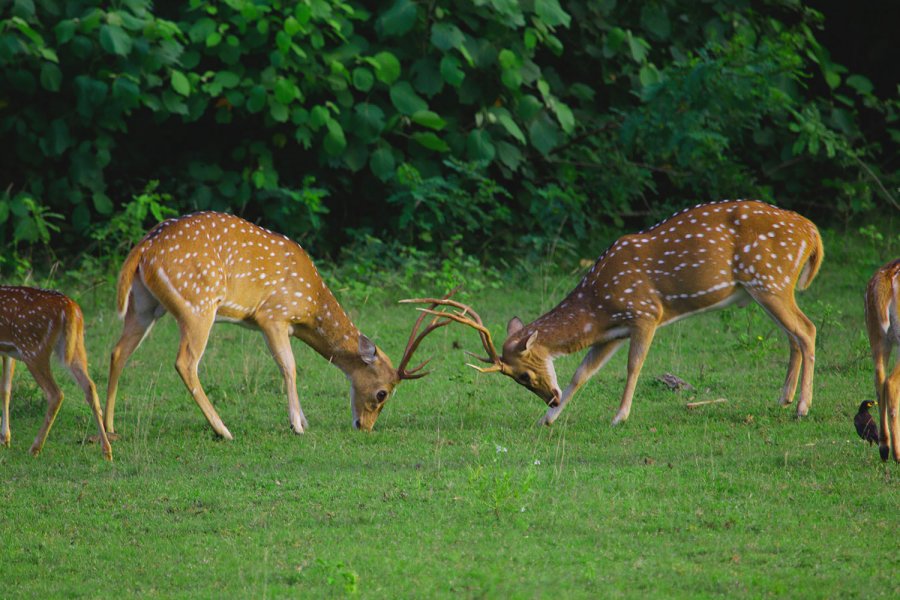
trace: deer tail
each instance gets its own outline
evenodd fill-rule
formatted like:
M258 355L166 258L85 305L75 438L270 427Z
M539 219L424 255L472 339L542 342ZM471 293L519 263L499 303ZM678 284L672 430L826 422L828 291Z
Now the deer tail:
M83 338L84 324L82 311L78 305L73 301L69 300L65 305L64 314L64 322L63 335L65 336L64 357L64 364L71 365L76 356L79 347L79 343Z
M798 283L798 288L802 290L806 289L811 283L816 276L821 266L824 256L824 248L821 237L817 229L813 225L813 248L809 255L807 262L802 271Z

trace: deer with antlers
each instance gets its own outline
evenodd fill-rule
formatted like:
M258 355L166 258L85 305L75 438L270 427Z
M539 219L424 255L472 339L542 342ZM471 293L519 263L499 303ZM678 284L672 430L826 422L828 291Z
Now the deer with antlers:
M900 260L896 260L878 269L868 283L865 295L865 311L867 328L875 373L875 388L878 401L880 418L879 449L881 458L886 461L892 453L894 460L900 462L900 363L896 363L888 376L889 360L894 347L900 345L900 313L897 308L900 303Z
M814 224L796 213L756 201L725 201L691 207L640 233L622 237L603 253L577 286L560 304L527 326L515 316L507 325L507 337L500 354L495 348L488 330L472 308L450 299L412 299L404 301L448 306L449 310L419 309L473 327L479 332L491 366L479 371L504 373L542 398L550 407L540 422L551 425L582 385L607 362L626 340L630 340L626 384L613 425L628 419L638 377L657 328L691 315L755 300L786 333L790 346L789 366L780 399L782 406L792 403L799 380L802 376L797 416L807 415L812 399L816 327L795 304L794 287L806 288L817 274L823 258L822 240ZM584 349L590 348L565 390L560 391L553 362L556 357Z
M107 460L112 460L112 450L104 428L103 420L95 385L89 375L83 333L83 314L78 304L59 292L28 287L0 286L0 353L2 357L2 381L0 387L3 403L0 430L0 443L9 447L11 440L9 406L12 381L16 360L23 361L44 393L48 405L44 421L30 449L35 457L41 450L63 401L63 395L52 374L50 360L54 352L68 369L84 392L86 402L92 410L99 432L102 453Z
M303 247L290 239L232 215L213 212L201 212L161 222L134 247L125 260L117 284L118 311L124 320L123 332L111 355L105 422L107 431L113 434L117 386L124 365L158 319L170 311L179 325L181 337L175 368L216 434L227 439L233 439L203 390L198 377L198 367L214 321L234 322L261 331L284 379L287 390L289 419L293 431L302 434L309 426L301 408L296 385L296 367L290 343L291 336L299 338L344 372L349 380L353 428L370 431L393 390L402 380L422 377L425 363L407 370L411 356L426 335L450 322L437 317L417 336L423 318L417 320L398 368L394 369L389 359L368 337L359 332L322 279Z

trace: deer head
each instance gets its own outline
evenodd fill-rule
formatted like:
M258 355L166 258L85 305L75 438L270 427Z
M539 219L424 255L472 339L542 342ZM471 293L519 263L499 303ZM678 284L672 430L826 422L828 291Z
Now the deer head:
M490 367L480 367L472 364L468 365L483 373L499 372L511 378L537 395L550 407L558 406L561 395L553 363L553 356L546 347L539 343L538 332L527 330L519 317L513 317L509 322L507 328L507 339L504 343L502 355L497 352L488 329L484 326L481 318L471 307L446 298L422 298L401 300L405 303L429 303L432 307L418 309L424 313L435 315L435 318L443 317L472 327L479 332L487 357L481 357L468 353L483 362L490 363ZM457 309L457 312L444 312L435 309L439 304Z
M370 339L363 335L359 335L359 356L364 366L351 373L351 406L354 428L366 431L370 431L387 401L401 381L419 379L430 373L422 370L430 360L429 358L410 370L408 365L414 353L423 339L433 331L450 323L451 319L435 316L424 330L418 332L426 316L423 312L416 321L413 327L405 350L402 356L398 367L394 369L388 357L376 347ZM456 292L456 288L443 297L440 301L446 300ZM433 303L432 310L438 305Z

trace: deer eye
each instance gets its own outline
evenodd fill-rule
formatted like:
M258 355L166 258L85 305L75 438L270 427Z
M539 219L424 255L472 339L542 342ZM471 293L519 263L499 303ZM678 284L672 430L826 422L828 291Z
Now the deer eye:
M376 398L379 403L381 403L385 401L389 393L385 390L379 390L376 395Z
M518 381L522 384L527 386L531 384L531 379L530 375L526 372L521 374L517 377L517 381Z

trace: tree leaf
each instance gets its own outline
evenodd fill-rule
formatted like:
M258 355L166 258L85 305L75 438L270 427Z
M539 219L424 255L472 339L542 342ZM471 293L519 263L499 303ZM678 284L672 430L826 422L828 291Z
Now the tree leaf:
M299 90L294 82L287 78L281 77L276 82L274 88L274 93L276 100L282 104L288 105L298 97Z
M524 145L527 142L525 136L521 129L515 122L512 117L506 109L492 109L492 113L494 113L499 124L513 137L520 143Z
M49 156L61 156L73 143L67 123L62 118L57 118L52 121L47 131L40 144L42 152Z
M627 37L629 45L629 50L634 61L638 63L643 63L650 48L649 44L643 39L628 32Z
M252 113L258 113L266 106L267 100L267 93L265 88L260 85L256 85L250 90L250 94L246 105L248 110Z
M465 72L462 70L460 61L454 56L450 55L446 55L441 59L440 66L440 72L443 79L446 83L454 87L459 87L462 83L465 77Z
M412 134L412 138L419 144L428 149L439 152L446 152L450 149L446 142L445 142L433 132L417 132Z
M335 120L329 118L326 124L327 132L324 139L324 148L327 153L332 156L337 156L341 155L346 147L347 143L344 132L340 124Z
M517 171L523 159L523 156L520 150L515 146L507 142L502 141L497 144L497 156L502 164L512 171Z
M129 34L125 30L118 26L105 24L101 26L99 37L101 47L109 53L122 56L126 56L132 50L132 40Z
M854 89L859 93L863 95L867 95L872 93L874 89L872 82L867 77L856 74L846 77L846 84Z
M223 88L232 88L237 86L240 82L240 76L232 71L224 70L215 73L214 81Z
M51 92L58 92L61 86L62 76L61 70L54 63L46 62L41 65L40 80L41 84L44 89Z
M555 98L551 107L555 114L564 132L568 134L573 132L575 127L575 119L572 111L569 106Z
M552 27L559 25L568 28L572 17L562 8L557 0L535 0L534 5L535 13L540 17L543 22Z
M360 91L367 92L373 87L374 81L374 77L371 71L364 67L358 67L353 69L351 77L353 86Z
M443 129L446 125L446 121L435 112L428 110L421 110L411 114L411 120L416 123L425 127L439 131Z
M365 142L372 142L378 139L385 126L385 115L383 110L378 105L364 102L355 105L352 121L353 133Z
M369 162L370 169L377 178L382 181L387 181L393 178L395 173L395 161L392 152L387 148L382 147L372 152Z
M418 60L414 62L410 70L410 75L414 88L419 92L431 97L437 94L443 89L444 81L440 73L438 63L433 58L427 57Z
M389 94L392 102L399 112L406 115L411 115L419 111L426 110L428 107L427 102L416 94L409 82L402 81L391 86Z
M662 5L655 3L645 3L641 10L640 18L641 26L658 40L664 40L668 39L671 33L671 26L666 9Z
M496 152L490 133L482 129L474 129L468 136L466 140L466 145L467 157L473 161L480 161L489 162L493 160Z
M551 152L559 143L559 134L558 129L554 122L549 119L545 112L531 122L528 129L530 143L544 156Z
M113 204L110 198L103 192L98 191L93 193L92 200L95 208L101 215L110 215L113 210Z
M447 51L454 48L461 48L466 36L461 31L456 25L439 22L433 25L431 31L431 42L434 46L443 51Z
M191 89L190 83L187 77L183 72L176 70L172 70L171 75L171 87L179 94L186 97L190 95Z
M66 19L58 22L53 29L58 44L65 44L72 40L78 29L78 22L73 19Z
M417 11L416 4L410 0L398 0L376 20L376 29L380 36L384 37L399 36L406 34L415 24L417 17Z
M396 81L399 77L401 72L400 62L395 55L387 51L383 51L375 55L373 59L375 63L375 74L377 79L385 84L390 85Z
M269 112L272 118L277 122L283 123L288 121L290 114L289 108L286 105L274 98L270 100L270 108Z

